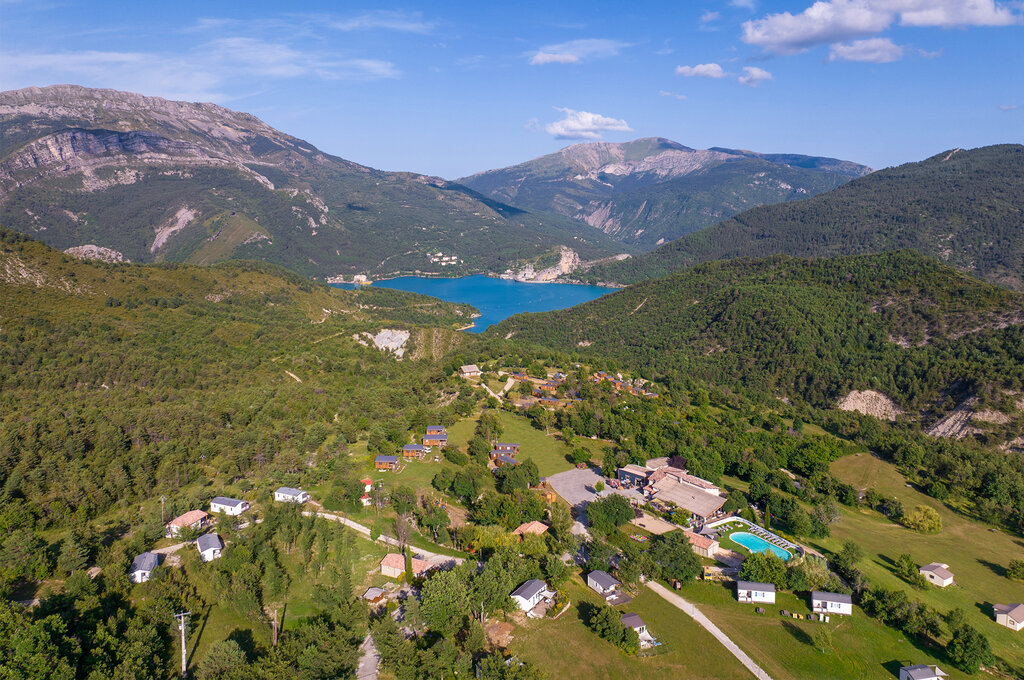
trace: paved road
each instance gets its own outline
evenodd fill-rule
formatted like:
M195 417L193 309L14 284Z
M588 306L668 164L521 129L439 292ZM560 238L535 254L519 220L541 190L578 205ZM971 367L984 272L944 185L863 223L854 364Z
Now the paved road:
M359 663L356 676L357 680L376 680L378 673L380 658L378 651L371 636L368 633L360 647L362 654Z
M771 680L770 676L760 667L723 632L694 605L662 585L654 581L647 581L646 585L668 602L686 613L724 645L728 651L734 655L759 680Z
M547 481L551 484L554 490L573 507L581 507L598 498L613 494L618 494L632 500L642 500L642 496L637 491L630 489L616 489L608 487L599 495L593 490L596 483L604 480L600 473L590 467L585 469L572 469L547 477Z
M303 516L310 516L314 515L318 517L343 524L368 537L371 535L371 530L365 526L341 516L325 512L319 512L303 511ZM464 562L466 558L448 556L410 545L417 555L421 555L429 562L435 565L450 563L460 564ZM377 541L396 548L400 546L399 542L393 537L382 535L377 538Z

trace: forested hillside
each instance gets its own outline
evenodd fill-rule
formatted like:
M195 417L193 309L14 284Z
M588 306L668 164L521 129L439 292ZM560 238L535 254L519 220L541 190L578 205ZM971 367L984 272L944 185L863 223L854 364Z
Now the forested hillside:
M580 220L622 242L647 250L707 226L754 206L805 198L833 188L870 171L866 166L837 159L786 154L765 154L721 148L696 150L663 138L646 138L624 143L581 143L514 166L475 174L458 181L489 197L525 209L559 214Z
M907 251L877 255L805 260L779 256L708 263L665 278L645 282L566 311L513 316L488 333L586 356L609 356L654 375L683 376L722 385L742 386L769 395L801 399L826 408L852 388L880 390L913 412L933 408L949 390L985 395L995 385L1021 390L1024 381L1024 295L976 281L935 260Z
M90 245L109 249L134 262L173 261L208 264L229 259L266 260L308 276L442 272L430 256L442 252L457 259L442 271L455 274L504 269L520 261L534 261L570 246L585 260L621 252L625 249L589 227L557 215L539 215L483 197L465 187L436 177L376 170L323 152L307 142L280 132L251 115L208 104L170 101L131 93L64 85L0 93L0 224L28 234L62 250Z
M1024 290L1024 145L1006 144L969 150L953 149L923 161L874 172L831 191L803 201L759 207L668 244L650 254L594 268L581 277L588 281L612 281L627 283L662 276L702 262L737 257L760 257L778 253L803 257L863 254L905 248L935 257L986 281Z

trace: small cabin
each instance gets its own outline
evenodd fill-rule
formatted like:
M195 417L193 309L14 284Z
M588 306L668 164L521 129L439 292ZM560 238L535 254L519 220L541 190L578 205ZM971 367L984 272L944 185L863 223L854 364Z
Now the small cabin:
M216 497L212 499L210 506L210 512L236 516L248 510L250 505L247 501L225 497Z
M947 564L933 562L919 568L919 574L925 578L931 584L941 588L944 588L954 584L954 575L949 569Z
M387 592L383 589L379 587L369 587L362 597L367 602L372 605L376 605L384 602L387 598Z
M530 579L518 587L511 593L511 597L516 603L522 611L530 611L543 599L548 591L546 583L537 579Z
M596 570L589 573L587 577L587 585L596 592L606 597L615 593L621 585L619 581L603 570Z
M520 446L518 443L499 442L495 444L495 450L510 455L515 456L519 454Z
M917 664L917 665L901 667L899 671L899 680L941 680L948 678L948 674L944 672L936 666L932 665Z
M463 378L469 378L480 377L482 372L476 364L472 364L470 365L464 365L459 368L459 376Z
M775 585L769 583L749 582L740 580L736 582L737 594L737 600L742 603L767 603L771 604L775 603Z
M311 496L303 490L289 487L281 487L275 491L275 501L280 502L287 502L303 504L311 500Z
M398 457L394 455L378 455L375 459L375 469L387 471L388 470L393 470L397 467L398 461Z
M852 600L851 595L818 591L811 592L811 608L814 613L825 614L829 614L852 615Z
M426 448L422 445L416 444L407 444L403 446L403 457L407 459L418 459L423 457Z
M641 617L635 613L624 613L621 618L621 621L623 625L635 631L639 636L647 632L646 626Z
M446 433L428 434L423 437L422 442L424 447L433 446L447 446L448 440L448 436Z
M435 435L446 434L446 428L441 425L429 425L426 429L426 435Z
M397 553L389 553L381 560L380 567L380 571L382 575L392 578L400 578L405 571L406 564L404 555ZM414 577L419 577L426 573L431 567L430 563L424 560L413 557L411 563Z
M512 457L505 454L501 454L495 459L495 463L497 467L512 466L519 465L520 461Z
M220 557L225 546L219 536L215 533L201 535L196 543L201 558L203 562L209 562Z
M135 557L129 569L129 580L133 583L141 583L149 580L152 572L159 563L159 554L151 552L145 552Z
M206 527L209 522L209 515L205 512L201 510L192 510L171 520L166 526L166 537L171 538L178 536L182 531L189 530L196 531Z
M996 623L1015 631L1020 631L1024 626L1024 604L997 604L993 605L994 616Z

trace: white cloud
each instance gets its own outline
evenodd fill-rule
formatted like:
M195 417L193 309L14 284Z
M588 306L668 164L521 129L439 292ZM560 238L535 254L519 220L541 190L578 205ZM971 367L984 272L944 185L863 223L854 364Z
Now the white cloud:
M738 82L751 87L755 87L760 83L764 81L769 81L774 79L771 73L763 69L756 67L744 67L742 73L738 78Z
M421 12L407 12L383 10L376 10L346 19L338 19L329 21L326 25L336 30L347 31L381 29L401 32L425 34L431 32L437 27L437 22L424 20Z
M1000 105L999 108L1002 111L1007 112L1017 110L1020 108L1018 105Z
M889 38L870 38L872 39L857 40L848 44L838 43L830 45L830 61L851 61L877 63L889 63L902 59L904 52L904 47L894 44Z
M562 120L545 125L545 131L559 139L578 139L597 140L602 139L602 133L610 131L628 132L633 130L624 120L607 117L597 114L588 112L556 107L558 111L562 112L565 116Z
M715 21L721 17L720 13L716 11L705 11L700 18L700 23L705 24Z
M531 65L540 65L556 63L561 64L581 63L586 60L616 56L620 50L630 46L630 44L610 39L579 39L572 41L544 46L538 50L529 54Z
M931 26L952 27L1008 25L1020 23L1022 18L1007 7L992 0L819 0L798 14L785 12L767 15L763 18L744 22L742 41L779 54L796 54L816 45L873 36L887 29L896 21L905 26Z
M731 74L726 73L720 65L716 63L710 63L706 64L699 64L695 66L677 66L675 70L676 75L680 75L686 77L696 77L723 78Z
M942 49L932 51L928 51L923 49L919 49L918 52L919 56L926 59L932 59L936 58L941 57L943 53Z
M746 9L752 11L756 10L756 0L730 0L730 6Z
M671 97L677 100L682 101L686 99L686 95L684 95L664 90L659 90L659 96L666 97Z

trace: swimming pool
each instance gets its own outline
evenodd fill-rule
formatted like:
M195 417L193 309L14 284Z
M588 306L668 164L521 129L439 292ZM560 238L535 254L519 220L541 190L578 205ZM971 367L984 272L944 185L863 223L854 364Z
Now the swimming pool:
M728 536L733 541L753 552L764 552L769 550L785 561L789 560L791 556L789 552L777 546L772 544L758 536L747 532L734 532Z

